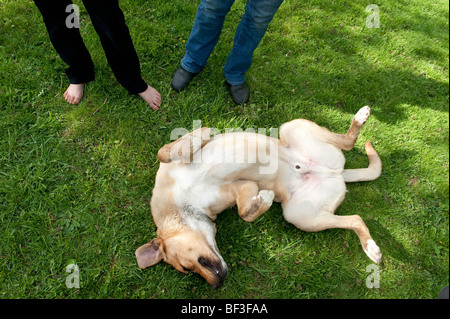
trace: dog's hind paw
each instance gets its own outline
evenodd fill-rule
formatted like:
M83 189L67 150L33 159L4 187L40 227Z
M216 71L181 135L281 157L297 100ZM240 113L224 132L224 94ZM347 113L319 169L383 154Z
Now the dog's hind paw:
M369 258L373 261L378 264L381 262L382 258L382 254L380 249L375 242L371 239L369 241L368 239L367 245L364 249L365 252Z
M363 125L367 120L370 115L371 110L369 106L365 106L359 110L354 117L355 120L361 125Z

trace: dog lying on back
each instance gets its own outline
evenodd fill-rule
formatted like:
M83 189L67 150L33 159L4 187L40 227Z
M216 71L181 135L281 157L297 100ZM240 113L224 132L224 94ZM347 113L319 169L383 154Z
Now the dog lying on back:
M281 125L279 139L259 134L242 132L221 134L211 137L209 128L198 129L161 148L157 154L161 163L156 178L151 201L151 210L157 229L157 238L135 250L138 266L143 269L164 260L182 273L196 272L216 288L221 286L228 272L227 266L219 251L215 240L216 228L213 222L218 214L230 207L237 205L239 216L250 223L269 209L274 201L281 203L285 219L303 231L315 232L332 228L344 228L353 230L358 235L363 249L370 259L377 263L381 261L382 255L360 215L336 216L334 212L345 196L346 189L345 182L367 181L376 179L381 174L381 160L369 141L365 145L370 166L362 169L344 169L345 159L341 150L352 150L361 128L370 115L370 108L365 106L356 113L347 134L336 134L310 121L301 118Z

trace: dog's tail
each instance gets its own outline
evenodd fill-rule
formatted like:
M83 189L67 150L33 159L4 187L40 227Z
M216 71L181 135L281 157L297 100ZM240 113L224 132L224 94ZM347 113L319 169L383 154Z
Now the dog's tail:
M368 181L373 180L379 177L381 173L382 168L382 164L381 160L379 156L369 141L365 142L365 148L369 161L369 165L367 168L359 169L344 169L343 175L345 182L353 182Z

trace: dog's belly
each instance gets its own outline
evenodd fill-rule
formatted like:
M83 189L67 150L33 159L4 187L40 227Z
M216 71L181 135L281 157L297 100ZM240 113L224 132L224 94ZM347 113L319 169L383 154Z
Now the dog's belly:
M336 170L343 169L345 162L345 157L340 149L333 145L320 142L313 138L300 141L295 148L289 149L290 156L289 157L291 162L296 165L298 164L303 168L308 168L315 171Z
M336 171L332 172L322 169L322 171L312 171L300 174L293 174L289 180L288 186L291 196L289 200L283 203L283 208L285 217L288 221L295 220L301 217L308 218L321 212L326 212L333 213L337 206L341 203L345 196L346 188L343 176Z
M306 193L317 191L323 183L329 183L333 181L340 183L343 179L342 175L336 171L329 171L330 173L323 173L328 171L318 172L312 171L306 172L293 174L289 180L288 186L290 191L293 192L300 190Z
M345 183L342 175L345 159L341 151L331 145L318 144L314 145L303 141L301 149L291 150L289 165L289 177L288 188L290 193L312 198L317 202L326 201L332 198L340 198L345 192Z

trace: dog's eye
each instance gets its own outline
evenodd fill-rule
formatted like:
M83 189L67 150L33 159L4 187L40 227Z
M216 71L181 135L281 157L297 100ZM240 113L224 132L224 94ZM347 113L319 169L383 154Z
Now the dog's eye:
M300 165L296 165L295 167L296 169L300 169L301 168Z

